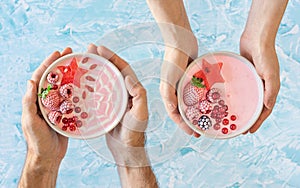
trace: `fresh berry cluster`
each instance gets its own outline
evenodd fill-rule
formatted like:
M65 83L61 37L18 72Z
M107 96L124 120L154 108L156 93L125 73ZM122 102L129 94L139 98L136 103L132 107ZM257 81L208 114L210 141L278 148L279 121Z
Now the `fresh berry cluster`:
M78 117L85 120L88 116L88 112L83 112L79 106L74 105L79 102L79 97L75 96L73 98L73 87L74 87L72 83L65 83L61 85L59 73L53 71L47 74L46 80L48 83L47 88L43 88L39 96L41 97L41 101L44 107L49 110L48 118L51 123L55 125L61 125L61 129L65 131L69 130L74 131L83 125L83 123ZM78 113L79 116L72 115L73 112ZM61 73L64 74L64 72Z
M231 131L237 130L237 125L233 123L237 119L236 115L231 115L229 118L229 108L222 96L222 92L220 89L213 87L207 88L205 84L207 79L204 74L196 73L193 77L190 82L185 85L183 92L183 101L187 107L185 110L185 114L188 120L193 124L203 131L209 130L211 128L216 131L220 130L223 134L227 134Z

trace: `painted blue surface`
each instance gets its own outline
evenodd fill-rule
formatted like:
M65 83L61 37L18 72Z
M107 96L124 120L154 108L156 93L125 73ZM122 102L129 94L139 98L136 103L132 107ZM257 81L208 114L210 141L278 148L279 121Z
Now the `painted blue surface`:
M281 88L275 108L272 114L256 134L237 137L229 140L213 140L205 138L195 139L180 133L176 126L169 120L163 108L158 89L159 81L159 60L163 55L163 46L157 43L158 39L150 39L150 44L143 40L141 44L129 42L126 48L119 48L124 45L120 41L127 37L133 37L132 33L140 33L139 29L145 29L138 24L154 21L145 1L135 0L131 1L113 0L97 1L87 0L65 1L33 1L16 1L1 0L0 5L0 126L0 187L16 187L21 173L26 152L26 145L21 128L21 99L25 91L27 81L33 72L48 54L56 50L61 50L66 46L72 47L74 51L79 52L85 51L88 43L100 41L115 50L133 66L148 91L149 100L150 118L147 147L151 148L150 153L153 164L153 168L161 187L300 187L300 99L299 95L300 65L300 0L294 0L290 1L278 32L276 47L281 68ZM200 53L215 50L222 50L238 52L239 46L239 39L245 23L251 1L223 0L200 0L185 1L187 11L193 30L201 43L205 44L204 48L199 49ZM106 158L95 153L87 143L83 141L71 139L66 157L62 162L56 187L119 187L120 185L115 165ZM121 31L121 35L108 38L111 33L117 33Z

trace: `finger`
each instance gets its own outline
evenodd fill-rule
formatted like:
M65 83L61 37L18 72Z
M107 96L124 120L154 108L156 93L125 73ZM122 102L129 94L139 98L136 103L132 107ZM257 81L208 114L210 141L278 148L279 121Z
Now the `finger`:
M45 71L54 61L58 59L61 55L58 51L57 51L53 53L45 59L41 65L37 68L33 74L31 79L37 84L37 82L38 84L40 80L42 76L42 75Z
M269 76L271 77L264 78L264 85L265 89L264 94L264 104L268 109L272 109L274 106L276 102L276 100L280 87L280 81L279 76Z
M33 115L37 113L36 100L37 102L37 88L36 83L32 80L28 80L27 85L27 90L23 98L22 103L23 110L23 114Z
M61 54L61 56L64 56L68 54L72 53L72 49L70 47L66 47L68 48L65 48Z
M130 95L131 97L132 95L132 104L131 113L139 120L147 120L148 118L148 113L147 100L146 91L142 85L134 81L131 76L126 76L125 79L125 85Z
M127 62L121 58L116 54L107 48L103 46L99 46L98 48L97 46L97 51L99 55L107 59L111 62L121 71L127 67L128 66L129 66Z
M170 86L165 84L166 83L161 83L160 88L161 94L165 107L166 110L169 116L180 128L184 130L187 134L192 135L194 131L185 123L180 114L177 108L178 102L177 104L177 99L174 88Z
M261 114L255 123L249 130L250 133L255 133L259 128L265 120L270 115L272 111L272 109L268 109L268 108L264 106Z
M97 50L97 46L92 43L90 45L89 43L88 49L88 53L90 53L97 54L98 56Z

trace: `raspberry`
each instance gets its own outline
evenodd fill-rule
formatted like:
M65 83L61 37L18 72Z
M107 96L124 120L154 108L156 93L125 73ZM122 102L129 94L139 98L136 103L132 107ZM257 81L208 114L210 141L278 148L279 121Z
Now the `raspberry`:
M211 128L212 124L212 123L209 117L205 115L202 115L198 121L198 123L199 127L203 130L205 130L209 129L210 126Z
M53 91L50 91L46 96L44 99L42 96L41 100L42 104L47 108L51 110L57 110L59 107L60 102L60 98L57 92Z
M214 88L210 89L207 93L207 97L206 95L208 101L212 103L218 103L221 99L221 92L220 90L216 88Z
M73 85L71 84L66 84L62 86L61 86L59 90L60 94L63 98L67 99L71 97L73 93Z
M60 107L60 111L64 114L66 114L68 111L73 110L74 107L71 101L67 100L65 100L61 103Z
M187 118L191 121L192 121L199 118L200 114L199 108L198 110L197 108L193 106L189 106L186 110L186 111L185 113Z
M189 83L184 87L183 96L183 100L186 105L189 106L195 105L200 99L200 97L198 93L190 83Z
M210 111L211 113L212 107L212 105L206 100L204 100L199 103L199 108L201 113L208 114Z
M59 79L59 77L57 73L51 72L49 73L48 73L47 77L47 81L52 84L55 84Z
M49 118L50 122L56 125L58 125L62 117L62 114L59 112L55 111L51 111L48 115L48 120Z

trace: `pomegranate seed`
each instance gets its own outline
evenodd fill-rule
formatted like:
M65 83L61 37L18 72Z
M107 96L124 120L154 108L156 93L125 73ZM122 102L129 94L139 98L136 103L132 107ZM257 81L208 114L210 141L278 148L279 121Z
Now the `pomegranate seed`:
M62 117L63 116L59 116L56 118L56 122L59 123L61 121Z
M215 130L219 130L221 126L219 126L221 125L217 123L216 124L215 123L213 127Z
M82 112L80 116L81 116L81 118L85 119L89 116L88 115L86 112Z
M89 69L92 70L96 68L97 66L97 64L92 64L94 65L91 65Z
M225 120L224 118L222 122L223 124L224 125L228 125L229 124L229 120L225 118Z
M80 113L81 112L81 108L79 107L75 107L75 111L76 113Z
M76 126L79 127L83 126L82 125L82 121L78 120L76 122Z
M94 92L94 88L90 86L86 85L85 86L89 92Z
M71 114L73 111L73 109L70 109L66 111L66 114Z
M222 107L224 111L227 111L228 110L228 106L227 105L223 105L223 107Z
M90 59L87 57L85 57L82 61L81 60L82 64L88 63L86 62Z
M62 120L63 123L66 124L68 123L68 118L64 117Z
M71 131L75 131L76 129L76 127L73 123L72 126L71 124L69 128L70 130Z
M86 97L86 93L87 92L83 91L82 96L83 99L87 98Z
M223 129L222 127L222 132L223 134L227 134L228 132L228 130L225 126Z
M74 122L73 119L74 118L68 118L68 123L70 123Z
M224 115L224 117L227 117L228 116L228 112L225 112Z
M91 76L86 76L86 78L85 76L86 80L91 81L95 81L95 79Z
M62 129L64 131L68 130L67 129L67 126L63 126Z
M231 130L234 130L238 127L234 124L231 124L230 127Z
M234 115L231 115L230 119L233 121L234 121L238 118Z
M78 103L79 101L79 97L75 96L77 97L73 97L73 101L74 103Z

